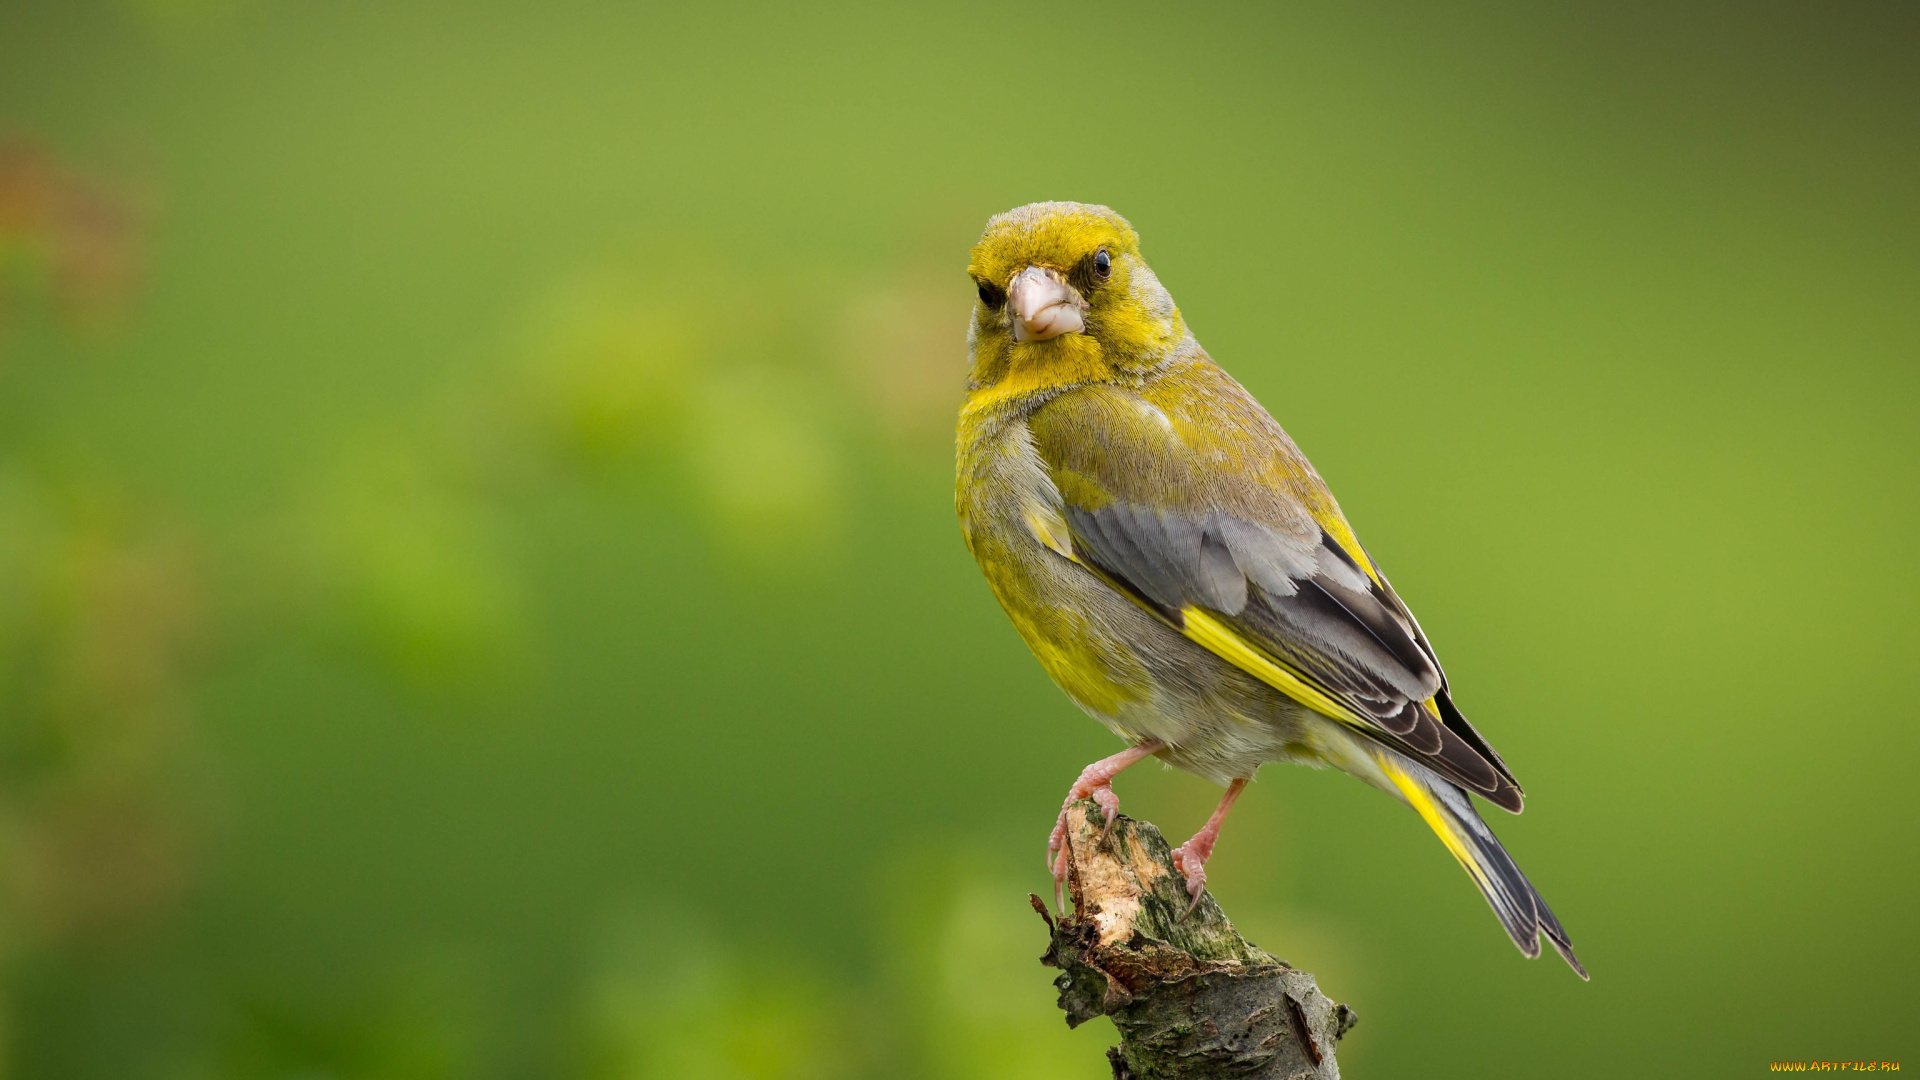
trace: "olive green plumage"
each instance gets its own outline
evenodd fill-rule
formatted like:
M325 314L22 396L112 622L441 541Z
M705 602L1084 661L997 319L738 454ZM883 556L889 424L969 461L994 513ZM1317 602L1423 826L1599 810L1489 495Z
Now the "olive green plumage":
M1444 674L1419 626L1360 544L1320 476L1271 416L1202 350L1142 256L1132 227L1106 207L1043 202L994 217L973 252L969 268L978 292L970 330L971 374L959 422L956 504L966 542L1003 607L1044 668L1076 703L1130 743L1162 740L1161 760L1220 783L1251 776L1263 762L1284 760L1343 769L1418 810L1476 881L1523 952L1537 956L1542 935L1584 976L1556 919L1474 811L1468 790L1517 813L1523 794L1512 773L1454 705Z

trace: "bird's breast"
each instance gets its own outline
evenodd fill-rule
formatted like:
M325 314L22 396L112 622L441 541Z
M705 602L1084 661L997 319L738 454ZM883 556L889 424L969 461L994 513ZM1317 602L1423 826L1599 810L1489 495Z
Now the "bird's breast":
M1061 497L1035 447L1023 417L1010 417L991 424L962 424L958 449L955 503L965 540L1004 611L1050 676L1082 708L1108 721L1153 697L1152 679L1129 646L1127 636L1140 612L1071 559L1071 541L1060 509Z

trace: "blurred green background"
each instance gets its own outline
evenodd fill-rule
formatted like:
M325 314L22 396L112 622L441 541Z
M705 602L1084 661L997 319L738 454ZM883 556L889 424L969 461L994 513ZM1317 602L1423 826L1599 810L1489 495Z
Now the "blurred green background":
M1529 785L1530 812L1493 823L1567 923L1595 980L1517 956L1467 880L1412 814L1342 776L1273 767L1242 802L1211 868L1217 893L1251 938L1310 970L1363 1017L1340 1054L1350 1076L1749 1076L1773 1059L1920 1057L1915 532L1920 522L1920 34L1903 6L1513 5L835 8L247 0L5 1L0 6L0 1053L10 1078L1105 1078L1106 1021L1068 1033L1039 965L1043 838L1066 784L1115 743L1046 682L978 579L951 517L951 421L964 368L965 253L989 213L1042 197L1107 202L1130 218L1198 336L1308 450L1441 649L1462 704ZM1128 809L1184 836L1218 794L1190 776L1140 769L1118 785Z

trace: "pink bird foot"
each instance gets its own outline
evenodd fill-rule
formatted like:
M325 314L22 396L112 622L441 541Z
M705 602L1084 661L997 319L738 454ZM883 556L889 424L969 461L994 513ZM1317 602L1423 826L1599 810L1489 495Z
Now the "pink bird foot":
M1062 889L1067 876L1067 846L1068 808L1081 799L1092 798L1103 811L1106 829L1110 830L1119 808L1118 797L1111 791L1111 782L1121 771L1164 748L1166 744L1158 739L1150 739L1087 766L1070 788L1048 842L1047 864L1054 879L1056 908L1065 913Z
M1232 781L1216 809L1202 829L1186 842L1172 852L1172 859L1177 869L1183 874L1191 901L1182 917L1190 916L1197 907L1204 892L1206 883L1205 864L1212 854L1222 825L1229 811L1248 781L1242 778Z

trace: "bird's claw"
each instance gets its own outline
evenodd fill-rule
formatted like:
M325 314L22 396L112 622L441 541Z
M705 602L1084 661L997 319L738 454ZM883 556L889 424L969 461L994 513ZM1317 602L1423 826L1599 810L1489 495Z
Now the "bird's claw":
M1109 840L1119 809L1119 801L1110 786L1103 785L1095 788L1088 794L1101 809L1104 817L1104 823L1100 839L1103 845Z
M1054 881L1055 906L1064 916L1065 912L1063 890L1068 874L1068 853L1069 813L1073 804L1083 799L1092 799L1101 810L1105 820L1100 841L1104 845L1110 836L1119 810L1119 801L1107 781L1090 781L1083 778L1069 790L1049 839L1047 850L1047 864Z
M1205 855L1191 849L1192 840L1173 850L1171 854L1173 863L1183 876L1190 902L1180 917L1181 922L1191 916L1198 907L1205 892L1206 876L1204 867Z
M1050 837L1047 848L1046 865L1054 883L1054 908L1064 916L1063 887L1067 873L1067 861L1068 857L1066 817L1064 809Z

